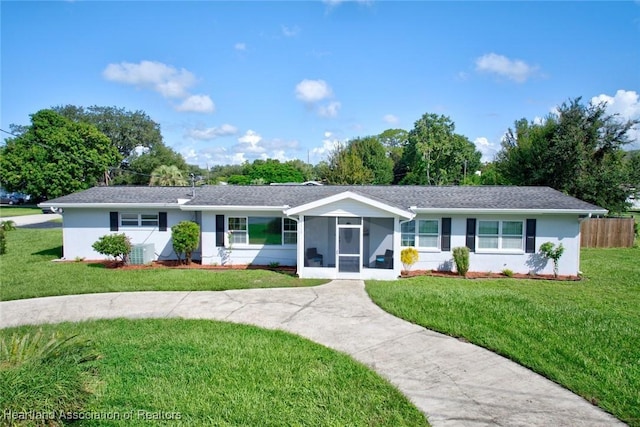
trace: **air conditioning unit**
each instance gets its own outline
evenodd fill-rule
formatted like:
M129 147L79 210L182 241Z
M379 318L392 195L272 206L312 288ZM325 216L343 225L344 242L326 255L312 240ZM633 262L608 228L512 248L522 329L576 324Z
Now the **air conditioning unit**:
M153 243L149 244L143 244L133 245L132 250L129 257L129 263L133 265L141 265L148 264L154 261L155 257L155 247Z

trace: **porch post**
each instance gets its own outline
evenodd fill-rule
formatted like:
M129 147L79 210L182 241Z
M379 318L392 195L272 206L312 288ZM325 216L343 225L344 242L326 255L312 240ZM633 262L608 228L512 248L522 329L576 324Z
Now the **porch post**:
M401 242L401 228L400 223L401 221L399 217L395 217L393 223L394 223L393 238L393 268L395 276L400 276L402 268L401 257L401 249L402 251Z
M297 272L298 276L302 278L304 276L303 272L304 264L304 249L305 245L304 236L304 223L305 217L302 215L300 215L298 220L297 227L297 242L296 246L297 268Z

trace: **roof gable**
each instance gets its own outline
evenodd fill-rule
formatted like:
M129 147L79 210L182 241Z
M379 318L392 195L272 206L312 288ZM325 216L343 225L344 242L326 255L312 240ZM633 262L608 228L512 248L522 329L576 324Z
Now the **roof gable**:
M315 210L324 207L329 207L345 201L353 201L370 208L407 219L412 219L415 215L414 213L365 196L351 191L344 191L344 192L333 195L294 207L284 210L285 215L296 215Z

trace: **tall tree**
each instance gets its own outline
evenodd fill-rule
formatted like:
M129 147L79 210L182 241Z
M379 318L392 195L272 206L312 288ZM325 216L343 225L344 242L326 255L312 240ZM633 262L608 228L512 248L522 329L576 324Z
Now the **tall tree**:
M92 106L85 108L81 106L67 105L54 107L53 110L75 122L86 122L92 124L108 137L117 148L124 160L128 160L131 156L135 155L135 150L139 147L150 148L163 143L159 124L154 121L144 112L140 110L134 111L128 111L123 108L100 106Z
M403 129L387 129L377 137L386 149L389 157L393 163L393 184L398 184L406 172L406 165L403 165L402 161L403 153L408 141L408 132Z
M370 170L373 177L370 183L377 185L391 184L393 180L393 162L387 153L384 146L378 138L374 136L368 136L370 137L358 138L350 141L347 150L352 152L361 159L362 163L366 169Z
M347 146L339 145L329 155L328 167L326 171L326 179L329 184L339 185L368 184L372 183L374 176L371 170L365 167L362 160L355 150L349 150Z
M625 202L629 194L629 170L625 165L623 147L630 142L629 131L639 121L620 121L617 117L606 114L606 104L582 104L580 97L561 104L557 110L557 114L549 114L542 123L527 122L524 118L515 122L515 129L508 131L503 141L501 150L496 157L496 169L512 183L518 185L545 185L618 213L627 207Z
M469 139L461 135L455 133L455 125L448 116L429 114L424 114L415 124L413 129L409 132L407 144L401 160L402 166L400 173L404 175L401 181L402 184L440 185L459 184L463 182L466 174L472 174L480 168L481 154Z
M0 149L0 180L9 191L19 191L29 194L36 200L50 199L94 186L103 180L111 168L117 167L122 157L107 137L92 125L85 123L76 123L51 110L41 110L31 116L31 125L18 136L7 140L5 146Z
M128 163L124 164L113 179L113 183L117 185L125 184L130 185L146 185L154 169L162 165L169 166L174 166L182 172L186 176L188 167L183 157L172 149L162 144L157 144L144 153L132 156Z
M165 165L161 165L153 170L149 183L150 186L184 186L188 185L188 181L184 176L182 171L173 165L169 166Z

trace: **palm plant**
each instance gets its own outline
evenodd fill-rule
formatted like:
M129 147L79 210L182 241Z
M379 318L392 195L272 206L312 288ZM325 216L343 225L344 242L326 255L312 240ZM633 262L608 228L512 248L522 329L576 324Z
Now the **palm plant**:
M149 184L151 186L184 186L188 185L187 179L183 176L183 172L174 165L169 166L165 165L161 165L153 170Z

